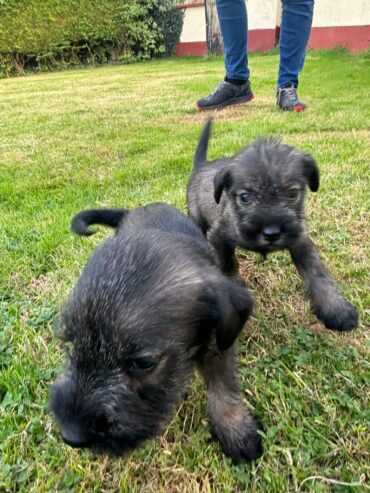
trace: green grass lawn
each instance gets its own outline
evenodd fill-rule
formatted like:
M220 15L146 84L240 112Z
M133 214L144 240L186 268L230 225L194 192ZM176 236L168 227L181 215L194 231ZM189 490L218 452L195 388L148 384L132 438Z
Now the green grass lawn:
M234 468L222 454L217 443L211 440L206 419L203 384L196 375L186 398L162 437L149 442L126 459L114 460L64 446L47 408L49 386L62 369L64 358L62 344L53 337L53 320L94 247L111 233L105 229L89 240L72 235L69 228L70 217L82 208L109 206L133 207L155 201L170 202L185 212L185 188L192 165L192 156L206 115L195 112L195 100L209 92L223 75L223 61L197 59L171 60L38 75L0 81L0 209L1 215L0 248L1 303L0 308L0 492L26 492L212 492L359 492L370 490L370 398L369 277L370 159L369 54L357 55L337 51L325 53L309 52L301 82L300 95L310 108L301 114L282 113L274 108L278 54L251 56L252 83L256 98L253 103L215 113L214 135L210 147L210 158L232 154L258 136L279 135L286 142L314 155L321 169L322 180L319 192L308 196L307 211L311 233L327 265L350 301L360 309L361 327L348 335L326 331L310 312L299 278L286 253L275 254L264 261L253 254L241 253L242 273L254 292L257 307L239 341L239 375L244 394L265 427L264 456L254 464Z

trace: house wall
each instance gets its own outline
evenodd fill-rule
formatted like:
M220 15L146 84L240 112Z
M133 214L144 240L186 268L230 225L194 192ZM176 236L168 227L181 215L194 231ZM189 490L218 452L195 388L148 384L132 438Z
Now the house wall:
M176 48L176 55L180 56L187 55L206 55L207 50L206 37L205 6L203 1L190 4L188 8L184 8L186 4L179 4L184 10L184 18L183 27L179 43Z
M331 48L337 46L343 46L352 51L361 51L370 48L370 0L334 0L316 0L312 29L308 47L315 49Z
M362 51L370 48L370 0L316 0L312 29L308 47L315 49L332 48L336 46L343 46L352 51ZM248 13L248 39L249 51L266 51L274 47L278 39L281 16L281 0L246 0ZM184 23L181 37L176 49L176 54L180 56L189 55L207 55L205 15L205 1L196 1L192 3L179 4L178 8L184 9Z
M276 16L278 5L278 0L246 0L248 16L248 50L252 52L257 51L267 51L273 48L276 43Z

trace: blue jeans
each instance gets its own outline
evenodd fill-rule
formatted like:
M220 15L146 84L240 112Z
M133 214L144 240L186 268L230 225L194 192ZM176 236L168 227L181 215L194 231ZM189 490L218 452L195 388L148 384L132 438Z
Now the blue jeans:
M306 48L310 33L313 14L314 0L283 0L279 47L280 51L280 60L277 87L298 86L298 75L303 68ZM245 0L216 0L216 3L224 47L226 75L227 79L245 80L249 78L247 39L248 25Z

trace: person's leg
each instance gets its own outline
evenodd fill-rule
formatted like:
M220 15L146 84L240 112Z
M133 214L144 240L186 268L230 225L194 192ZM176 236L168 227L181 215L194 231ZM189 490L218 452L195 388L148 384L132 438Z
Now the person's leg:
M311 29L314 6L314 0L283 0L281 26L279 43L280 55L280 60L277 85L278 91L278 105L284 109L293 109L300 106L303 110L305 105L299 101L295 90L298 86L298 76L304 65L306 49ZM279 101L279 95L281 100L286 96L286 101ZM289 91L284 91L285 88L294 89Z
M225 56L225 63L226 75L225 79L212 94L197 101L197 106L199 110L205 110L221 108L227 106L251 101L254 97L250 87L247 54L247 14L245 0L216 0L217 9L223 41Z
M247 32L248 26L245 0L216 0L216 4L224 48L225 58L226 80L230 82L245 81L249 78L249 74L247 54Z

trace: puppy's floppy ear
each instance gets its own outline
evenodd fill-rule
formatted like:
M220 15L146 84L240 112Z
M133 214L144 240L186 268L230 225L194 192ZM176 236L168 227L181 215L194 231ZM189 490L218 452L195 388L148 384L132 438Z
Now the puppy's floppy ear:
M218 171L214 177L214 198L217 204L220 202L221 197L224 187L226 190L231 187L232 181L232 177L230 171L231 170L220 169L222 170Z
M311 191L316 192L319 188L320 177L319 174L319 169L316 162L313 157L309 154L303 154L302 158L303 174L306 180Z
M214 325L216 341L218 348L222 351L226 350L232 345L242 329L253 308L253 300L247 287L235 281L226 279L222 282L218 282L213 285L208 287L208 291L209 299L212 304L212 317Z

